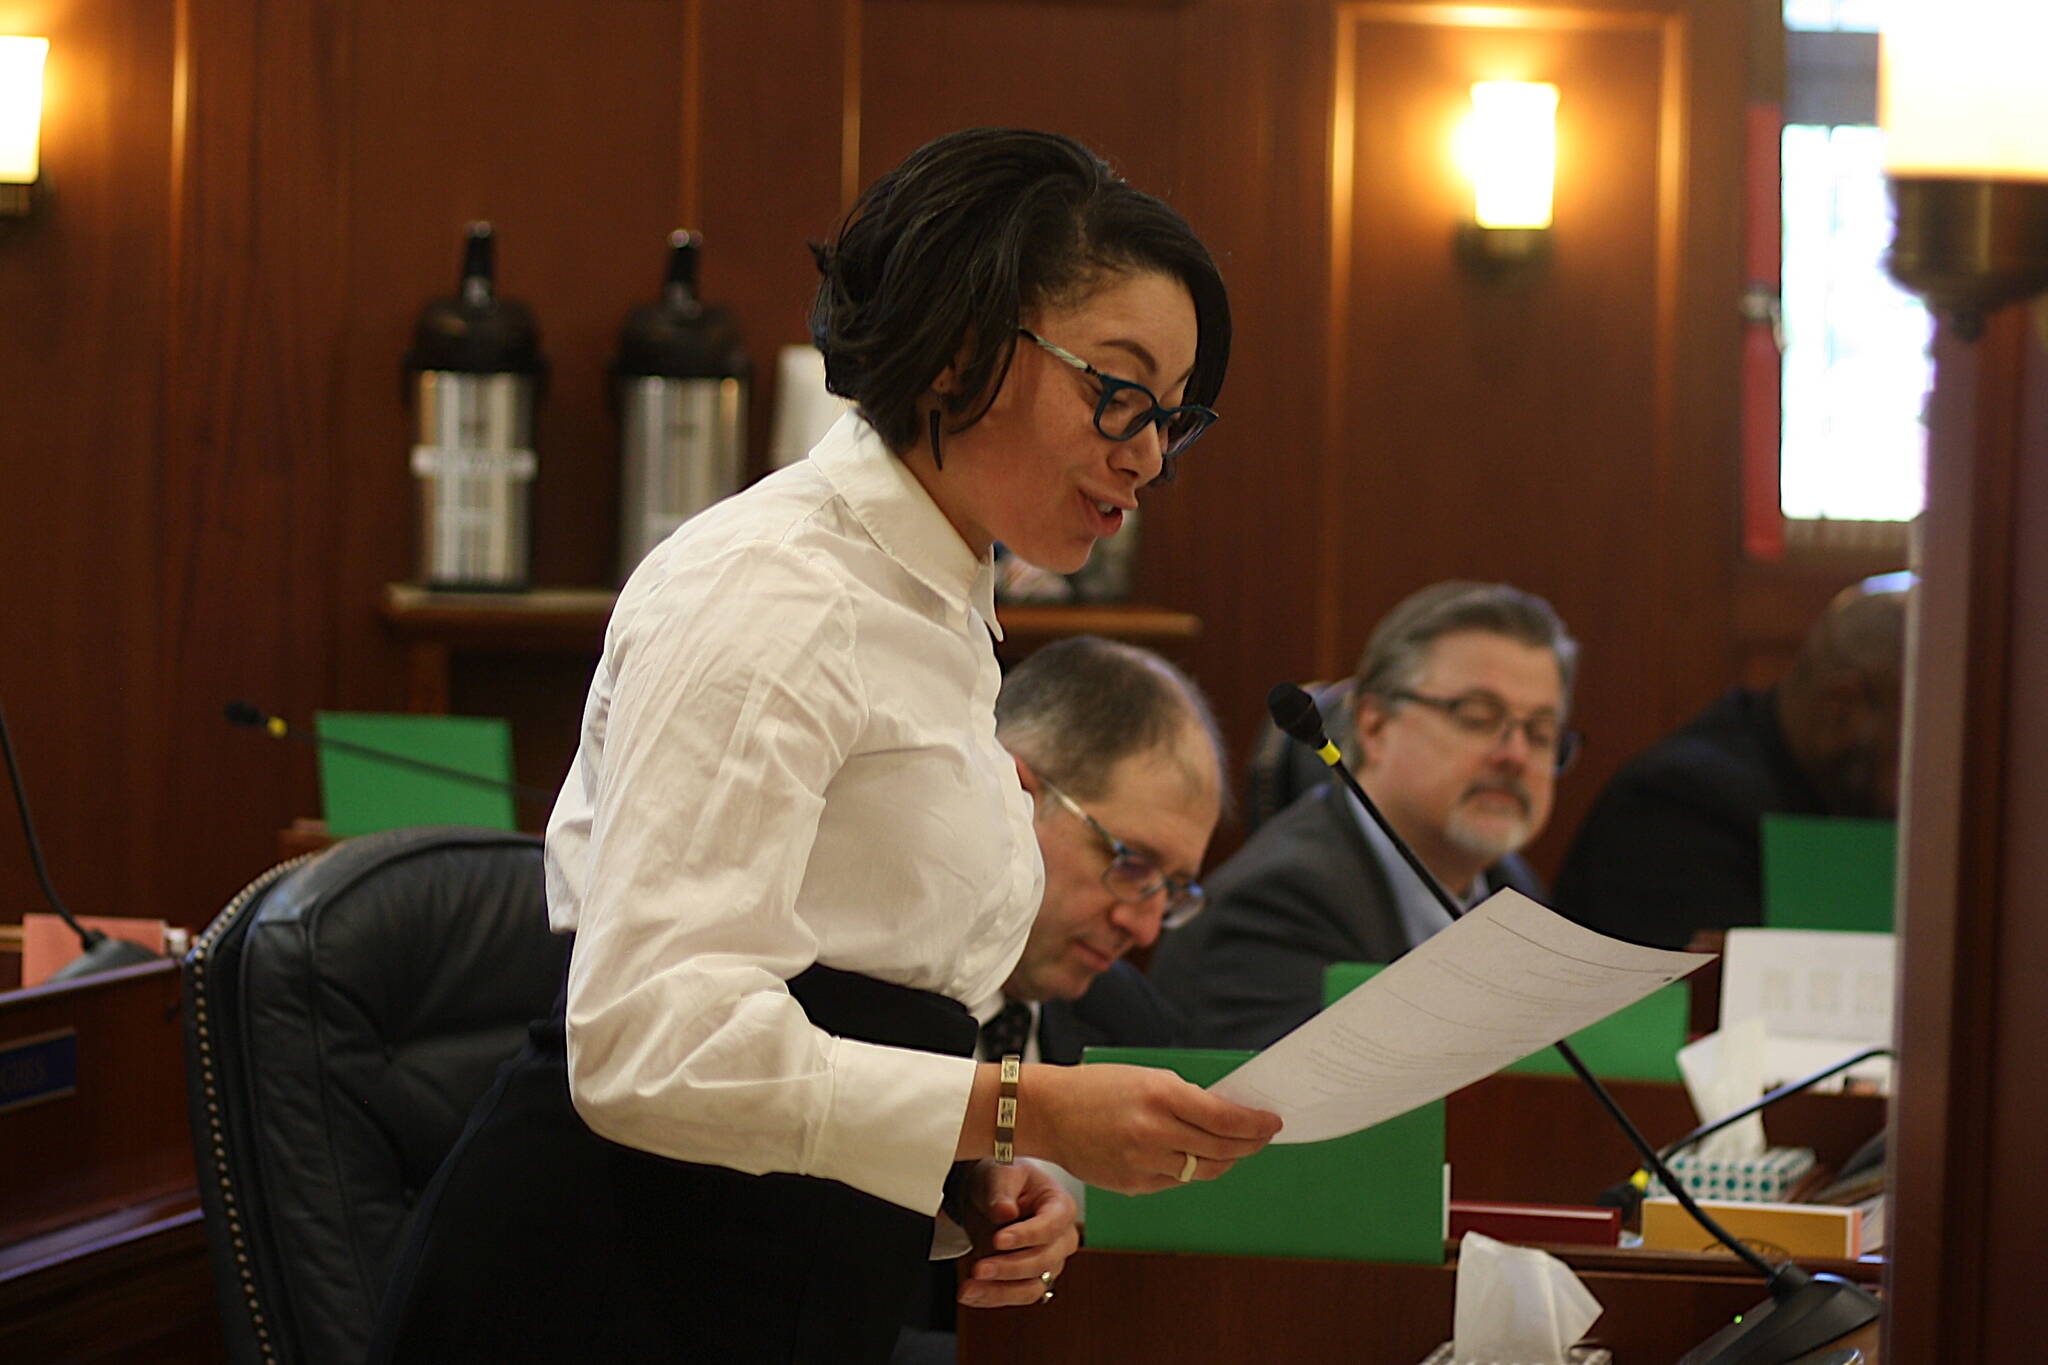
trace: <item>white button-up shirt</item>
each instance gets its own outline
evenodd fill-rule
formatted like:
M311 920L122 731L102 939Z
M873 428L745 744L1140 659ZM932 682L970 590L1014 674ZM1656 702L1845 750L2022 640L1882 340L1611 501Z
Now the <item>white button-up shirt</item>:
M1019 955L1043 885L1029 801L994 733L993 573L863 420L846 416L805 460L697 516L652 552L621 592L586 705L579 753L551 816L546 847L550 922L577 935L569 977L567 1049L575 1105L596 1132L636 1149L756 1173L783 1171L835 1179L922 1213L937 1210L973 1080L973 1061L836 1038L813 1026L784 984L814 962L975 1003L996 993Z

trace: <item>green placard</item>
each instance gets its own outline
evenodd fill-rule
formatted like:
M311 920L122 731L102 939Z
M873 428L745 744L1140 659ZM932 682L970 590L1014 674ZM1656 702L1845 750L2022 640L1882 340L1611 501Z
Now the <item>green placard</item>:
M1443 1105L1439 1101L1358 1133L1317 1143L1270 1145L1220 1177L1133 1198L1090 1187L1086 1199L1086 1233L1089 1246L1120 1249L1442 1264L1445 1231ZM1109 1062L1169 1067L1194 1084L1209 1086L1253 1055L1249 1052L1114 1048L1087 1048L1083 1063Z
M1589 1069L1598 1077L1678 1082L1681 1078L1675 1055L1687 1040L1691 988L1680 981L1663 988L1570 1036L1569 1042ZM1325 969L1325 1006L1379 972L1385 964L1337 963ZM1505 1071L1536 1074L1573 1074L1555 1049L1547 1047L1507 1067Z
M506 830L516 829L513 795L506 791L323 745L319 764L325 820L331 835L340 838L417 825L455 824ZM404 714L317 712L316 731L322 739L340 740L500 781L510 781L512 768L510 726L504 719Z
M1764 925L1771 928L1889 932L1893 931L1898 828L1893 821L1770 814L1762 819Z

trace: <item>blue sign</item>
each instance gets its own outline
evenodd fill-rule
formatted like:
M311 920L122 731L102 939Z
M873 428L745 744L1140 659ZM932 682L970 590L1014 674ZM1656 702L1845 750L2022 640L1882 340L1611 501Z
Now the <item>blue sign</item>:
M77 1038L75 1030L66 1029L0 1045L0 1113L46 1100L58 1098L75 1093L78 1075Z

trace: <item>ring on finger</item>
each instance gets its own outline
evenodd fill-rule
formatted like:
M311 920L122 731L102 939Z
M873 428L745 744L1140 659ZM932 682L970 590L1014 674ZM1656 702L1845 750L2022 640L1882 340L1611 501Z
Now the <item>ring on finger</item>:
M1042 1271L1039 1277L1043 1286L1043 1293L1036 1302L1041 1305L1052 1300L1054 1296L1054 1277L1052 1271Z
M1193 1152L1184 1153L1184 1162L1177 1176L1179 1183L1188 1183L1193 1179L1197 1166L1197 1157Z

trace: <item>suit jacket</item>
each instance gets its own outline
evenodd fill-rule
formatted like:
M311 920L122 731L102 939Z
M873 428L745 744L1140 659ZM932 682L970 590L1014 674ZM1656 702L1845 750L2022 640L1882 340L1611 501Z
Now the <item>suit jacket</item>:
M1301 797L1262 825L1230 860L1205 881L1210 905L1192 924L1164 936L1151 962L1150 977L1163 996L1186 1015L1192 1046L1261 1049L1321 1009L1324 969L1337 961L1389 963L1410 947L1393 899L1389 869L1381 865L1341 785L1330 783ZM1508 885L1535 897L1542 893L1535 877L1519 858L1509 857L1483 874L1489 891ZM1404 864L1394 874L1412 876Z
M1041 1056L1046 1063L1077 1064L1084 1048L1091 1046L1161 1047L1183 1046L1186 1041L1186 1023L1181 1013L1161 997L1144 975L1127 962L1119 961L1098 976L1084 995L1074 1001L1048 1000L1039 1009L1038 1039Z
M1793 759L1776 717L1773 692L1735 688L1674 734L1629 762L1604 788L1575 837L1558 880L1557 903L1562 913L1605 933L1661 946L1683 948L1696 931L1762 923L1761 820L1766 813L1825 815L1825 804Z

